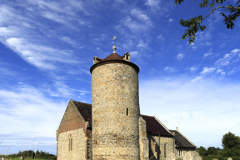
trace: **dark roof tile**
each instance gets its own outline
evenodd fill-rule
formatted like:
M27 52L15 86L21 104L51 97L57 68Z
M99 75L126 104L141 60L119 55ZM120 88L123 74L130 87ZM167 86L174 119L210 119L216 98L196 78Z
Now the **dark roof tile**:
M75 105L85 120L86 121L88 121L90 126L92 126L92 105L90 104L83 103L81 102L73 101Z
M194 149L197 147L194 145L187 139L178 131L174 130L170 130L170 131L175 133L175 145L176 143L177 147L182 148L190 148Z
M103 61L112 60L123 60L121 56L116 53L112 53L112 54L105 58Z
M149 133L155 135L159 135L160 132L160 136L166 136L173 137L173 135L167 131L167 129L158 122L155 117L143 115L141 115L142 117L146 122L146 127L147 125L146 129Z

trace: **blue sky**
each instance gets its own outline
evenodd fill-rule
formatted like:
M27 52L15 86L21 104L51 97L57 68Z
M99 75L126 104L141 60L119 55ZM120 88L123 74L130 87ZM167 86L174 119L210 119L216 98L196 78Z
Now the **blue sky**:
M234 30L227 29L217 11L205 20L206 31L198 33L194 44L190 45L187 40L180 40L185 30L179 23L180 18L187 19L201 14L205 15L209 13L209 9L200 9L197 2L191 1L175 7L174 1L152 0L129 1L123 0L60 0L56 1L38 0L27 0L23 1L17 0L1 0L0 5L0 120L0 154L7 154L29 149L36 150L38 149L56 154L56 132L69 100L71 99L82 102L91 103L91 76L89 69L93 64L93 56L104 58L112 53L112 39L113 35L117 36L116 42L117 52L121 56L128 51L131 55L131 61L140 67L139 79L140 109L142 114L155 116L170 129L177 128L197 146L209 147L210 146L221 147L221 139L224 134L230 131L240 137L239 123L240 107L240 66L239 62L240 56L240 22L236 21Z

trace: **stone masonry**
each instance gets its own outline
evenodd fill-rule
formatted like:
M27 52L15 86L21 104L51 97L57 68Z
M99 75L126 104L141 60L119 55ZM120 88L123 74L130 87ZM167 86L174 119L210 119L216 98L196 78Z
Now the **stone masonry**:
M62 133L59 135L58 148L58 160L86 160L87 150L87 137L85 137L85 132L84 134L83 128L79 129L73 130L66 132ZM69 151L68 146L69 148L69 143L68 138L71 133L72 141L72 151Z
M57 154L58 160L66 160L70 159L77 160L86 160L87 156L87 142L88 138L86 133L86 129L88 125L83 118L76 108L72 100L70 100L66 110L59 127L57 131ZM72 151L69 151L69 135L71 135L72 141Z
M125 63L117 62L113 61L113 63L109 63L97 66L92 72L92 142L92 150L93 160L121 160L125 159L132 160L139 160L139 121L140 113L139 106L138 83L138 72L131 66ZM128 62L129 64L132 62Z
M193 144L177 130L170 130L165 126L155 117L144 115L140 115L139 102L138 66L130 62L130 55L128 52L122 57L115 53L116 47L114 51L111 55L104 59L94 57L94 64L90 70L92 77L92 104L89 104L70 100L56 134L57 142L57 159L60 160L144 160L174 160L177 158L184 160L202 160L195 150L196 146ZM160 136L160 144L159 141L159 134Z

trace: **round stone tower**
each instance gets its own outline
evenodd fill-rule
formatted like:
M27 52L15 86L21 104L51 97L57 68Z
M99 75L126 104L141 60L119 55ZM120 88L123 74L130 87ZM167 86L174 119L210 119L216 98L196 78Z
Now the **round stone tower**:
M140 159L139 142L139 121L140 111L139 107L138 74L139 70L138 66L130 62L130 55L128 52L122 57L115 53L116 48L114 44L113 50L115 51L105 59L94 57L94 64L91 68L90 71L92 75L92 159L95 160L132 160L136 160Z

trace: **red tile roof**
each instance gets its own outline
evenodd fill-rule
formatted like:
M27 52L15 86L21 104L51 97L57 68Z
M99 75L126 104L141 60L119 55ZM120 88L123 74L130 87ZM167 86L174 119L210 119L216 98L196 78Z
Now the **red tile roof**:
M90 104L80 102L76 101L73 101L78 110L85 120L86 121L90 122L89 123L89 126L92 126L92 105Z
M112 54L105 58L103 61L112 60L123 60L121 56L116 53L112 53Z
M159 135L160 132L160 136L164 136L173 137L173 135L159 122L156 118L151 116L141 115L142 117L146 122L146 124L147 128L146 126L147 133L148 132L153 135Z

